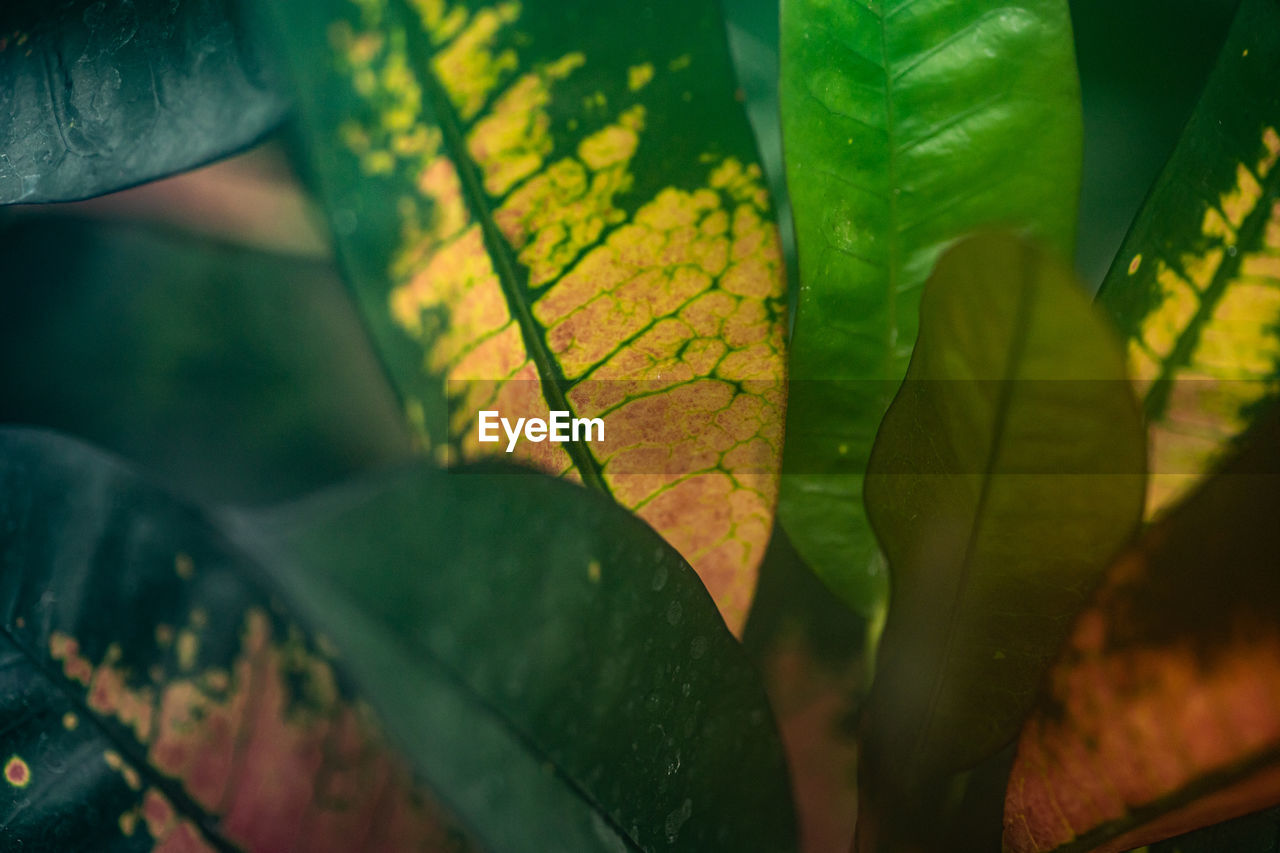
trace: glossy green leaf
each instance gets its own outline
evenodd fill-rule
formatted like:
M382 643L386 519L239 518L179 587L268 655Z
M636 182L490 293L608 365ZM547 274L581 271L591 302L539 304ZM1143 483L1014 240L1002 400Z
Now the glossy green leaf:
M250 145L279 123L289 107L266 53L245 26L241 4L235 0L135 0L131 2L8 0L0 10L0 126L0 203L63 201L105 193L194 167Z
M283 54L293 74L307 149L355 294L425 452L443 464L502 452L502 446L479 442L479 410L495 410L513 421L558 410L603 419L605 440L516 445L514 457L603 491L653 525L695 565L733 628L742 627L771 527L782 429L784 283L776 230L746 119L737 98L718 5L714 0L491 0L326 0L270 4Z
M272 514L209 520L85 447L46 434L10 430L0 433L0 549L5 669L0 684L0 749L14 774L0 789L0 822L24 850L151 850L154 835L191 851L364 850L614 851L643 849L784 851L794 849L794 829L781 750L759 682L689 567L649 529L600 497L533 475L436 472L422 467ZM369 712L347 698L357 688L437 798L425 802L378 744Z
M396 403L338 275L331 265L232 247L138 225L35 216L0 227L0 253L7 265L0 293L0 421L56 428L125 456L149 475L200 501L258 503L296 497L366 469L409 457L412 449Z
M1115 551L1139 523L1143 490L1143 435L1138 410L1123 370L1123 349L1070 272L1047 255L1012 237L987 236L966 240L943 256L922 297L920 335L904 384L884 419L867 475L867 512L887 555L892 581L891 603L862 730L863 821L889 820L881 813L948 775L972 767L1011 740L1076 612ZM860 849L893 849L877 840Z
M1280 420L1273 414L1242 440L1241 446L1185 499L1149 527L1141 539L1116 560L1090 604L1077 618L1067 643L1048 674L1040 700L1023 727L1005 801L1004 848L1009 853L1119 853L1280 803L1280 575L1275 569L1280 537L1275 508L1280 505ZM1236 853L1250 848L1242 844L1220 848Z
M1081 116L1066 0L1032 0L1004 6L969 0L852 0L783 0L781 106L788 185L797 228L800 290L790 363L791 383L780 516L803 558L854 608L867 614L884 598L886 576L862 508L863 476L875 433L916 341L919 292L943 248L977 228L999 226L1026 230L1069 257L1073 241L1081 152Z
M1280 8L1270 0L1243 0L1224 49L1181 141L1134 225L1099 295L1129 340L1130 373L1136 378L1150 428L1152 480L1147 513L1152 516L1186 493L1280 391L1280 167L1280 86Z

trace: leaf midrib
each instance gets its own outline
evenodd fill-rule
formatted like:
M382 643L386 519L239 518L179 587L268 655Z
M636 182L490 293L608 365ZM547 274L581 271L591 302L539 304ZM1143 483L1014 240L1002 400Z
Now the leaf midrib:
M542 335L543 329L534 318L527 300L527 287L509 245L494 223L493 213L477 171L477 166L471 158L459 117L428 61L434 51L422 29L413 25L415 17L403 0L392 0L395 14L407 37L409 61L422 85L426 100L445 140L447 153L458 174L462 195L472 219L480 226L484 244L510 311L519 326L525 347L537 370L544 399L552 410L574 411L563 392L567 380L559 364L548 350ZM572 439L563 445L585 484L613 497L604 479L601 467L584 442Z
M1208 796L1230 790L1233 786L1248 782L1259 774L1280 765L1280 748L1272 748L1228 767L1214 770L1199 776L1173 793L1128 810L1122 817L1096 824L1066 843L1052 849L1051 853L1088 853L1107 843L1145 826L1164 816L1173 814Z
M975 549L982 531L987 503L991 493L993 477L1000 456L1006 427L1013 402L1017 365L1023 361L1028 342L1031 308L1039 281L1033 264L1028 264L1025 250L1020 252L1020 276L1027 284L1020 289L1019 300L1014 319L1015 326L1005 357L1005 380L998 383L1000 392L996 402L993 433L984 459L982 480L961 562L956 594L949 605L943 633L943 652L932 678L933 684L920 731L909 753L908 768L914 767L933 727L936 709L940 701L947 670L957 645L953 640L959 621L961 605L974 561Z

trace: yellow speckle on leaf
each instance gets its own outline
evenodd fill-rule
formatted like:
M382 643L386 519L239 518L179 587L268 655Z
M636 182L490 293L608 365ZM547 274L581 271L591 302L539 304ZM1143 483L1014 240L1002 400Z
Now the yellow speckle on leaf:
M362 171L367 175L372 176L390 174L395 168L395 158L389 151L378 150L369 152L361 161Z
M517 183L542 168L544 157L552 151L553 144L550 133L551 118L546 111L551 99L550 89L554 82L565 78L586 61L582 53L572 53L535 71L523 75L499 96L490 110L478 120L468 136L468 149L484 174L486 192L496 196L503 195Z
M193 578L195 569L193 560L187 553L178 553L175 557L175 572L178 577L184 580L189 580Z
M176 648L178 663L180 668L185 671L191 671L195 665L199 646L199 642L195 633L186 629L178 632Z
M526 37L513 26L520 9L514 2L474 10L442 0L410 0L438 48L432 65L465 129L466 153L480 179L480 199L517 263L515 281L500 280L492 240L464 199L459 168L425 118L409 113L412 76L386 73L406 52L392 35L372 58L347 47L349 80L366 68L378 77L368 119L339 131L344 145L358 159L389 152L397 175L417 175L411 198L399 202L400 237L388 267L392 283L387 305L392 321L420 347L421 379L446 386L448 417L436 421L411 397L404 406L416 415L415 433L441 460L471 459L503 448L477 441L477 411L497 409L506 417L546 416L548 398L530 349L542 349L571 384L566 401L574 417L603 417L610 441L585 447L615 498L656 526L698 569L731 626L741 628L770 526L784 401L782 318L786 315L781 258L760 168L705 149L693 149L707 176L636 195L635 164L647 155L646 108L630 98L621 106L588 85L590 59L573 52L540 64L522 60ZM563 444L520 442L514 456L549 473L582 480ZM628 67L625 82L633 93L654 81L654 62ZM693 62L688 54L658 65L677 72ZM587 578L597 583L601 567L593 560ZM456 28L448 39L434 40L448 25Z
M464 28L451 42L435 54L432 65L450 99L464 121L469 121L481 111L490 94L508 74L518 68L518 58L513 48L497 49L495 43L502 28L519 16L521 6L513 1L477 10Z
M5 781L11 786L17 788L25 788L30 784L32 777L30 768L26 761L19 756L13 755L7 761L4 770Z
M654 75L654 66L650 63L645 63L631 66L628 71L628 86L631 92L639 91L651 81Z
M78 717L72 712L66 712L62 718L62 724L64 728L69 731L77 729L78 723Z
M1143 257L1141 253L1137 253L1132 259L1128 268L1128 274L1131 276L1137 273L1141 265Z
M593 583L598 583L601 578L601 565L598 560L592 559L589 563L587 569L588 579Z

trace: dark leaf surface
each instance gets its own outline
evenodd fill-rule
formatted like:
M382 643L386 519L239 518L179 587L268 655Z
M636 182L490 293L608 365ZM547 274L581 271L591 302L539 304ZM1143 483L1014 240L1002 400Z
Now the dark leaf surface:
M268 516L237 516L236 537L258 552L257 562L226 540L207 520L88 448L47 434L8 429L0 440L0 557L3 561L5 679L0 684L6 727L0 742L13 774L0 790L0 821L27 849L366 850L471 849L471 838L487 850L792 850L794 830L781 751L761 686L691 570L650 530L601 498L533 475L445 474L422 468ZM365 702L351 699L347 674L439 799L426 799L380 742Z
M1280 848L1280 809L1273 808L1195 831L1188 834L1150 845L1150 853L1276 853Z
M364 671L371 700L390 709L391 730L492 849L505 851L586 850L782 851L795 849L795 826L780 744L760 683L696 576L656 534L602 497L538 475L462 469L457 473L415 471L374 490L339 492L257 524L260 546L280 564L306 568L290 586L322 612L344 597L354 605L349 616L328 620L336 644L369 650L357 659L381 663Z
M196 166L252 144L281 120L288 105L265 53L246 28L238 0L134 0L125 3L100 0L9 0L0 11L0 145L0 204L73 200L101 194Z

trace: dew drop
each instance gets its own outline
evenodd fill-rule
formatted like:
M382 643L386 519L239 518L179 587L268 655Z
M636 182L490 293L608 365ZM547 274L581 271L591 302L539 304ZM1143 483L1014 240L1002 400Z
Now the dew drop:
M672 601L667 608L666 615L667 620L670 625L675 626L679 624L682 618L682 607L679 601Z
M652 578L651 587L653 591L661 591L665 586L668 576L668 569L663 565L659 565Z
M679 809L674 810L667 815L664 828L668 844L674 844L685 822L692 816L692 801L686 798Z

